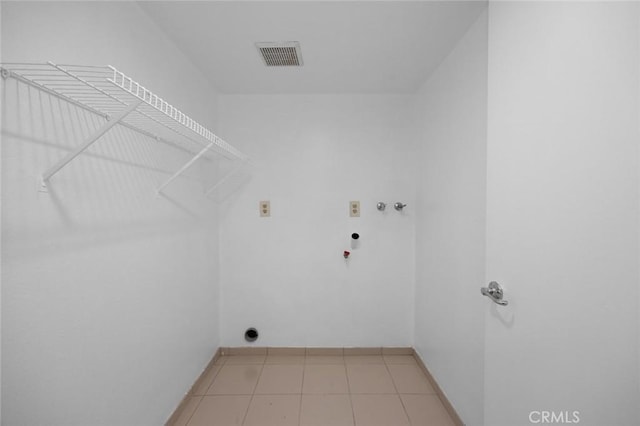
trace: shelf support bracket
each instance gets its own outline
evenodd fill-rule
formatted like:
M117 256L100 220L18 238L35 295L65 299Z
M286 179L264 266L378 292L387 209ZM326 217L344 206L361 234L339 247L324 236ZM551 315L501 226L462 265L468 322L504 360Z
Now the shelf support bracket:
M242 163L241 163L235 167L230 171L215 184L211 187L205 192L205 196L207 196L214 191L227 180L241 169L242 165Z
M42 184L44 188L49 179L79 155L87 149L109 130L117 124L138 107L143 102L140 100L136 100L126 108L114 117L112 117L98 129L81 145L76 148L50 168L42 175Z
M159 196L163 189L172 182L191 166L212 147L215 143L211 142L204 148L199 152L190 160L175 173L164 183L155 191Z

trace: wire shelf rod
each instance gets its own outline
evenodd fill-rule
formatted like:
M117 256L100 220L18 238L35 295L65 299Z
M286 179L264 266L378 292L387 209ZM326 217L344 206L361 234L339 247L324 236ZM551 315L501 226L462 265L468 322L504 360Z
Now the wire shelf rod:
M190 167L201 157L215 144L212 142L204 148L191 159L177 171L165 182L157 189L156 194L160 194L162 190L181 175L185 171Z
M21 66L42 66L47 65L39 62L38 63L30 62L11 62L10 64L12 69L17 70L22 69L24 69L19 67Z
M96 93L96 92L92 90L88 90L84 88L78 87L72 84L66 83L49 83L48 82L47 87L51 88L55 88L58 90L81 90L87 93Z
M80 88L66 88L62 89L58 89L66 94L82 95L87 96L99 97L104 98L104 96L100 94L93 92L84 90Z
M104 66L88 65L67 64L58 64L61 66L71 67L80 68L92 68L105 69L105 67Z
M72 84L79 85L75 82L70 80L64 76L60 75L39 74L27 73L20 73L20 75L31 80L42 82L53 83L61 83ZM105 81L97 78L88 78L82 79L88 82L97 87L101 85Z
M50 82L54 83L59 82L61 83L74 84L69 82L69 79L62 76L53 75L47 74L22 73L20 74L27 78L33 79L33 80ZM100 84L100 79L87 79L85 80L96 84Z

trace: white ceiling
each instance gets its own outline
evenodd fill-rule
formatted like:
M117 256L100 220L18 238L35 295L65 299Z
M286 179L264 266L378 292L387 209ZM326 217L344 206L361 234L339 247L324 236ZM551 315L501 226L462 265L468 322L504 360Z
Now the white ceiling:
M485 7L485 2L473 1L289 1L281 2L209 1L189 2L175 1L157 2L138 3L213 84L222 93L413 93L443 59ZM300 41L304 63L303 67L265 67L254 44L259 41Z

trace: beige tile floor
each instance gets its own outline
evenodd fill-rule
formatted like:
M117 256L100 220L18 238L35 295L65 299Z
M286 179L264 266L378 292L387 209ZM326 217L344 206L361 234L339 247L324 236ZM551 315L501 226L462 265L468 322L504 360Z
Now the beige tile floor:
M380 426L455 426L432 387L412 356L399 355L339 356L234 355L221 357L206 373L187 401L185 408L173 426Z

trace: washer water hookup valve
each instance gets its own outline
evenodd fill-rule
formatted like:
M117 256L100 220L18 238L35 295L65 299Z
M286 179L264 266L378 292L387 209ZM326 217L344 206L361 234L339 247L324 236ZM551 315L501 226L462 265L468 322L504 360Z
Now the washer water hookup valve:
M394 204L394 208L398 211L402 211L403 208L407 206L407 205L401 202L397 202Z

